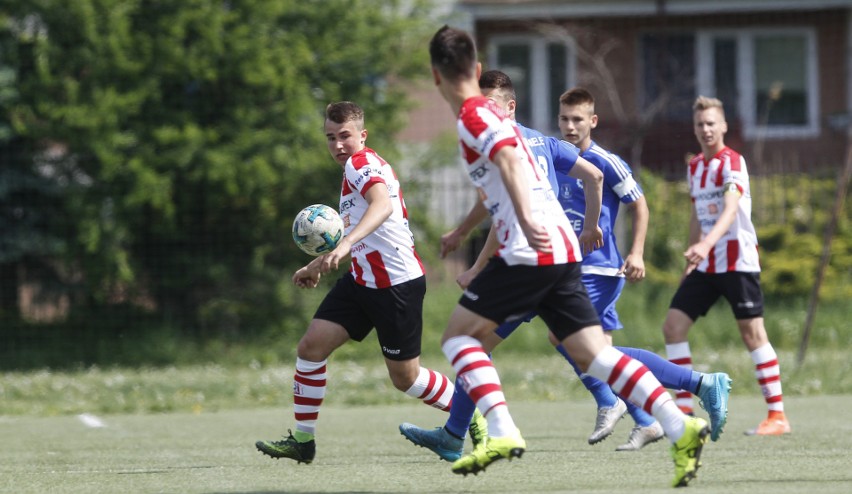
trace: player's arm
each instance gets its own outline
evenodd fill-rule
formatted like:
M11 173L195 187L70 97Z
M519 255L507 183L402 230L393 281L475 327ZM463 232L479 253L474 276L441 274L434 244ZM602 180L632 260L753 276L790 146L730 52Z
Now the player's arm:
M457 283L462 289L466 289L477 275L481 272L487 264L489 260L497 251L499 247L499 243L497 240L496 230L493 224L490 229L484 245L472 267L461 274L456 278Z
M642 280L645 276L644 253L644 246L646 239L649 220L649 211L644 194L635 201L627 205L627 209L631 213L632 221L632 242L631 247L619 272L619 275L623 273L628 281L634 282Z
M488 216L487 210L481 201L477 200L462 222L454 229L441 236L441 248L440 257L443 258L449 253L457 249L474 228L485 220Z
M387 187L383 182L377 182L366 190L363 194L368 206L361 220L338 244L333 251L321 257L321 271L325 273L338 268L340 262L350 256L352 247L374 231L393 214L393 207Z
M691 244L684 254L688 263L696 265L706 259L710 251L715 245L730 228L736 217L738 206L738 202L741 196L739 188L733 182L723 185L724 193L724 209L711 230L702 238L696 242ZM695 220L697 222L697 216Z
M532 215L530 196L530 188L523 168L520 163L514 147L506 145L500 148L491 159L500 172L502 180L511 199L518 222L531 248L539 252L550 253L552 248L549 234L544 227L535 222Z
M585 254L603 246L603 235L599 224L602 202L603 172L590 162L579 156L577 161L567 174L572 177L583 181L586 208L583 223L583 230L578 238Z
M308 264L304 266L295 272L292 278L292 282L297 286L301 288L315 288L318 284L321 278L321 270L322 256L314 259Z

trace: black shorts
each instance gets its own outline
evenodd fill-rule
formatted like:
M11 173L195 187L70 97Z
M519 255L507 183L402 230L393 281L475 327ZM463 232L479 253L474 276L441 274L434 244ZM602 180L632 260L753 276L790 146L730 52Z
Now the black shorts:
M748 319L762 316L764 308L763 296L760 284L760 273L744 272L731 272L710 274L694 270L682 282L671 301L670 308L681 310L694 321L705 315L717 300L722 296L727 299L737 320Z
M375 326L383 355L388 359L398 361L408 360L419 356L421 352L422 322L422 310L426 287L425 276L387 288L369 288L355 282L351 273L347 273L339 279L326 296L315 313L314 318L334 322L344 327L352 340L361 342Z
M557 264L549 266L507 265L503 259L494 257L474 280L461 297L459 304L469 310L498 324L509 322L522 318L532 311L537 312L553 334L560 340L577 331L601 323L582 282L580 263Z

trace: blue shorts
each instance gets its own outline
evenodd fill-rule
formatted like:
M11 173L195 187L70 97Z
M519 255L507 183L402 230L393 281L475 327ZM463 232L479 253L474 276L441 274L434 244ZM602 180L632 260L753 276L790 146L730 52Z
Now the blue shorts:
M592 303L601 321L602 326L605 332L624 328L621 324L615 307L625 284L625 277L583 274L582 281L586 288ZM496 334L504 340L515 331L522 323L529 322L536 316L536 312L531 312L519 319L505 322L497 328Z
M590 298L597 312L602 324L603 330L608 331L622 329L623 325L620 322L616 308L616 303L620 296L625 284L625 277L595 275L593 274L583 274L582 279L583 283L586 287Z

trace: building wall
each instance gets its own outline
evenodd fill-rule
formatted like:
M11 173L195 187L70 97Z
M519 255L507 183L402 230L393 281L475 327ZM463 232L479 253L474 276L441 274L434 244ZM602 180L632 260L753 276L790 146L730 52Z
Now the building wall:
M753 163L756 172L791 171L801 169L841 167L846 147L845 129L838 130L829 125L832 116L847 114L847 41L849 25L847 9L833 9L813 12L776 12L756 14L720 14L696 16L666 16L554 19L554 24L565 29L577 41L578 49L592 56L599 56L606 50L606 64L618 88L614 94L588 61L578 60L578 83L587 87L597 96L597 111L601 121L595 137L638 165L666 172L680 170L686 153L695 152L696 146L690 125L659 123L643 129L640 124L639 105L640 68L638 62L638 39L643 33L665 31L694 31L700 28L816 27L817 36L820 130L817 138L768 138L764 140L745 140L738 122L730 122L728 144L746 153L762 156L761 163ZM519 20L474 22L478 46L487 47L489 38L497 34L531 32L542 29L541 23Z

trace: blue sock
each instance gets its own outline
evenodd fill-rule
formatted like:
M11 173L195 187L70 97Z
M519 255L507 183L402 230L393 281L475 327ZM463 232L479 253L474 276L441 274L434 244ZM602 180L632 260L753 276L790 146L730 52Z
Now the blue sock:
M641 427L645 427L649 426L654 423L656 419L645 411L626 399L623 399L627 406L627 409L637 426Z
M617 398L607 383L601 381L594 377L584 374L569 355L561 344L556 347L556 350L567 360L581 380L581 381L594 398L597 404L598 408L608 408L614 406L617 402Z
M701 380L702 374L672 363L653 352L641 349L630 347L623 347L617 346L615 348L627 355L643 363L661 383L665 387L671 389L684 389L696 394Z
M465 437L476 406L463 388L460 380L457 378L455 382L455 390L452 399L452 403L448 418L444 427L449 433L461 438Z

